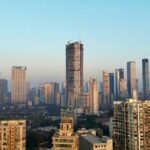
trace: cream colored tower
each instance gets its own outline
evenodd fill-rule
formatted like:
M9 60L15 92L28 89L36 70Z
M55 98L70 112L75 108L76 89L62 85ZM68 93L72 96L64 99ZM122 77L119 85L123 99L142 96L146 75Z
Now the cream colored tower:
M11 120L7 121L0 121L0 150L26 150L26 121L24 120Z
M26 83L27 85L26 78L26 67L22 66L14 66L16 67L12 67L12 102L16 104L22 104L26 103Z
M67 117L69 116L65 117L63 116L61 120L59 132L56 133L53 137L53 146L52 150L78 150L78 137L79 139L78 134L77 136L74 132L74 124L73 117Z
M98 84L96 79L90 79L90 94L91 98L90 103L90 109L91 107L90 112L93 113L98 113L99 111L99 104L98 99L99 101L98 96Z

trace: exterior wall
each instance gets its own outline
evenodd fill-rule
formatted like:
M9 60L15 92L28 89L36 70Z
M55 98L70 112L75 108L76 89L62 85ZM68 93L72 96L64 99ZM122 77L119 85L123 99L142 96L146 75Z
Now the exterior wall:
M127 65L127 82L128 90L129 98L133 98L133 91L136 90L137 90L136 75L136 66L135 62L128 62Z

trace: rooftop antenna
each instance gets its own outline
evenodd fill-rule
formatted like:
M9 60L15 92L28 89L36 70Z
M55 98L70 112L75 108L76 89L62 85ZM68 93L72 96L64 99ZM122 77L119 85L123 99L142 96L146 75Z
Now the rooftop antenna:
M81 41L80 34L78 34L79 43L81 43Z

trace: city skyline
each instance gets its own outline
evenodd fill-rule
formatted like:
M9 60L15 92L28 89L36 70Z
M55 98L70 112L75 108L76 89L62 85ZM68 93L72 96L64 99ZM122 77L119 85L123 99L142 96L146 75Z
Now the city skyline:
M16 0L12 2L10 1L1 2L0 9L1 18L2 22L0 26L0 38L1 42L0 47L1 56L0 63L0 67L1 77L10 80L11 76L11 66L26 66L28 70L27 76L32 85L35 86L47 81L56 81L60 82L65 80L65 46L68 40L72 42L81 40L85 47L84 56L84 78L87 82L91 76L92 77L102 80L102 71L106 70L113 73L116 68L124 68L126 73L126 61L135 61L137 68L137 78L141 81L140 85L142 86L142 69L141 60L150 54L149 50L150 46L149 41L150 37L149 30L149 21L150 13L147 2L133 1L126 1L104 2L99 2L95 1L89 2L70 2L66 0L62 2L50 2L46 1L41 4L39 1L32 1L20 2ZM76 11L71 11L72 9L78 10Z

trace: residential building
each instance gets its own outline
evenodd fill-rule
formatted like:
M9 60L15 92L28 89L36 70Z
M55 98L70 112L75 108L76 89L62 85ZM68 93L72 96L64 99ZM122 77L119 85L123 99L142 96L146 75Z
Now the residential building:
M0 121L0 149L3 150L26 150L26 121L24 120L8 120L6 121Z
M132 61L131 62L127 62L127 82L128 94L129 98L133 98L133 91L137 90L136 74L136 63Z
M27 71L26 67L22 66L15 66L13 67L12 68L12 80L11 78L12 84L12 88L11 90L12 96L11 100L12 98L12 103L19 104L25 104L26 102L26 95L27 97L26 88L27 90L26 85L27 85L26 78L26 69Z
M149 100L145 101L140 101L136 99L128 99L125 101L115 101L114 104L114 109L113 128L113 136L114 150L149 150L150 148L150 118L149 120L150 112L150 102Z

